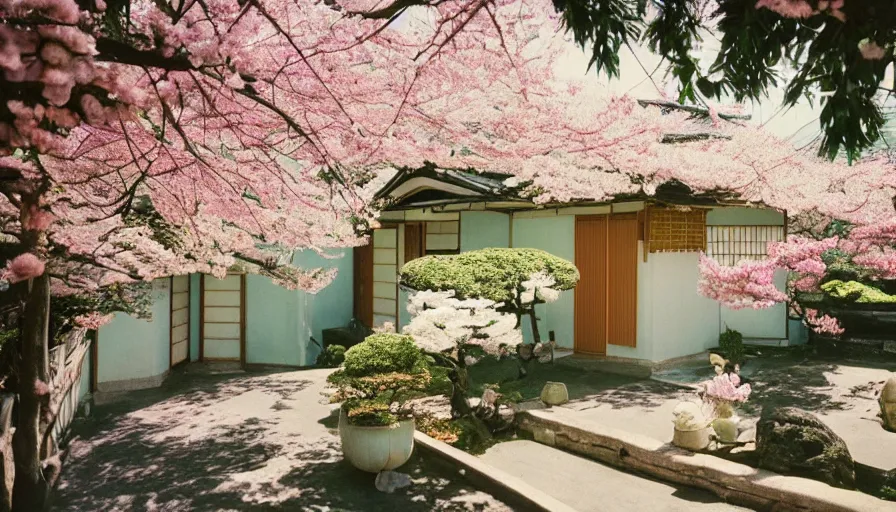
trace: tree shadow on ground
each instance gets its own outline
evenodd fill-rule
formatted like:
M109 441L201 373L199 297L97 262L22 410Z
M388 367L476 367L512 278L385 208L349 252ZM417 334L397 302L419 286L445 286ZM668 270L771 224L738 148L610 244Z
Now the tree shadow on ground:
M126 399L98 407L93 416L80 419L72 428L76 437L54 500L54 510L70 512L152 510L204 512L221 511L302 510L468 510L459 497L478 503L496 503L494 499L465 485L450 471L417 454L401 470L415 478L415 485L392 494L379 493L374 486L375 475L358 471L343 461L337 437L323 430L307 435L301 431L279 428L284 416L254 417L227 422L228 406L249 390L272 395L267 402L280 403L310 385L310 381L277 378L272 375L243 375L174 376L160 389L130 393ZM201 425L210 410L223 419L219 424Z
M839 366L829 362L804 360L783 365L778 364L760 367L746 380L751 386L750 400L741 406L744 413L758 416L764 408L785 407L794 407L818 413L848 409L848 403L836 397L833 384L825 375L839 372Z
M539 398L546 382L563 382L566 386L571 400L583 399L628 385L652 382L640 378L584 369L563 364L531 362L527 367L528 375L522 378L518 378L518 364L511 359L499 361L486 359L469 368L472 383L471 396L481 396L484 386L498 383L500 392L507 394L512 393L519 393L523 401Z
M582 398L595 407L602 405L608 405L614 409L621 409L635 407L646 409L659 407L672 399L686 399L694 392L683 388L651 380L639 380L631 382L590 395Z

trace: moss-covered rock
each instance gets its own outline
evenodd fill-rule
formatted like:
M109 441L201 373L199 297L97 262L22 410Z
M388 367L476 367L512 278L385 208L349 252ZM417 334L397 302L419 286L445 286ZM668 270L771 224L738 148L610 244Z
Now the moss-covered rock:
M579 280L579 273L573 263L541 250L520 248L488 248L449 256L431 255L416 259L404 265L401 270L401 284L415 290L454 291L460 298L483 298L499 302L513 301L516 292L530 276L543 271L555 279L554 289L571 290Z
M896 303L896 296L887 294L878 289L856 281L850 281L846 282L838 280L831 280L821 285L822 290L830 297L836 299L859 303Z
M854 462L844 441L828 427L812 414L795 408L778 408L765 411L757 425L756 451L760 467L784 474L789 474L819 480L836 487L851 489L855 488L855 467Z

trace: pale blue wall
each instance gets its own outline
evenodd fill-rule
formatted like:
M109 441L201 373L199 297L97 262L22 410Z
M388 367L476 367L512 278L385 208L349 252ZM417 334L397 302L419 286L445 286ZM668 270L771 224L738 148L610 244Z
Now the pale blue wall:
M460 213L460 251L467 251L495 247L509 248L509 241L510 215L496 212L469 211Z
M170 344L170 278L161 278L152 283L153 306L151 320L136 319L124 313L115 313L112 321L99 329L98 338L98 383L155 377L166 372L169 368Z
M292 263L304 269L321 268L334 268L338 271L335 279L326 287L315 294L299 291L291 291L276 285L268 278L255 275L247 276L246 305L246 355L248 363L299 366L313 365L319 350L310 340L311 336L322 343L322 329L346 326L351 319L353 308L353 270L351 249L329 251L333 259L323 257L312 251L297 252Z
M410 324L411 316L407 309L408 302L411 292L404 290L400 286L398 290L399 306L399 330Z
M246 362L252 364L268 364L297 366L305 364L305 357L307 338L299 335L299 326L304 316L299 303L299 292L275 285L270 278L258 275L247 275L246 280Z
M199 348L200 342L199 333L200 311L200 286L201 274L190 274L190 281L190 349L189 351L190 361L198 361L199 357Z
M532 219L518 218L513 219L512 243L514 248L533 248L540 249L573 262L575 258L575 216L558 216ZM570 290L562 293L560 298L555 302L538 306L536 315L540 318L539 329L544 341L548 340L549 331L554 330L558 346L572 348L574 341L574 292ZM531 343L531 329L525 320L523 326L524 340Z
M293 261L297 265L303 268L313 268L324 267L337 269L337 275L333 282L316 294L300 293L300 300L304 305L308 319L302 327L303 337L313 336L318 342L322 343L322 330L330 328L347 326L352 317L353 311L353 250L349 249L333 250L328 254L339 257L333 259L325 258L312 251L304 251L297 253ZM305 355L304 366L313 364L318 354L318 349L310 340L305 343L308 348Z

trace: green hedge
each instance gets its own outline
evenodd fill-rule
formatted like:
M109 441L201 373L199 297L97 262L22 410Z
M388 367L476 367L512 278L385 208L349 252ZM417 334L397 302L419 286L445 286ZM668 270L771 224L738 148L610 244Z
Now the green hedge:
M455 291L459 298L484 298L499 302L513 301L517 289L534 274L543 271L554 278L556 282L554 287L560 290L573 289L581 276L573 263L541 250L516 248L489 248L447 256L432 255L416 259L404 265L401 270L401 284L415 290Z

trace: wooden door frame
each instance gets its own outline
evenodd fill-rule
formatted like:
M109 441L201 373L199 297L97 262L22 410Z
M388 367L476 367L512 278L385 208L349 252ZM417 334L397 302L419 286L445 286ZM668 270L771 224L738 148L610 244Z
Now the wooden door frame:
M246 286L247 282L246 273L240 273L240 280L240 352L239 361L241 366L245 367L246 363L246 308ZM208 361L205 357L204 343L205 305L205 281L206 273L200 274L200 294L199 345L199 360L203 362Z
M187 348L187 354L184 360L172 366L173 356L173 348L172 337L174 325L174 320L173 316L174 310L174 305L173 301L174 293L174 280L175 276L170 276L169 309L169 369L190 362L191 352L190 342L191 320L191 277L188 273L187 278L188 289L187 287L187 336L186 340Z

